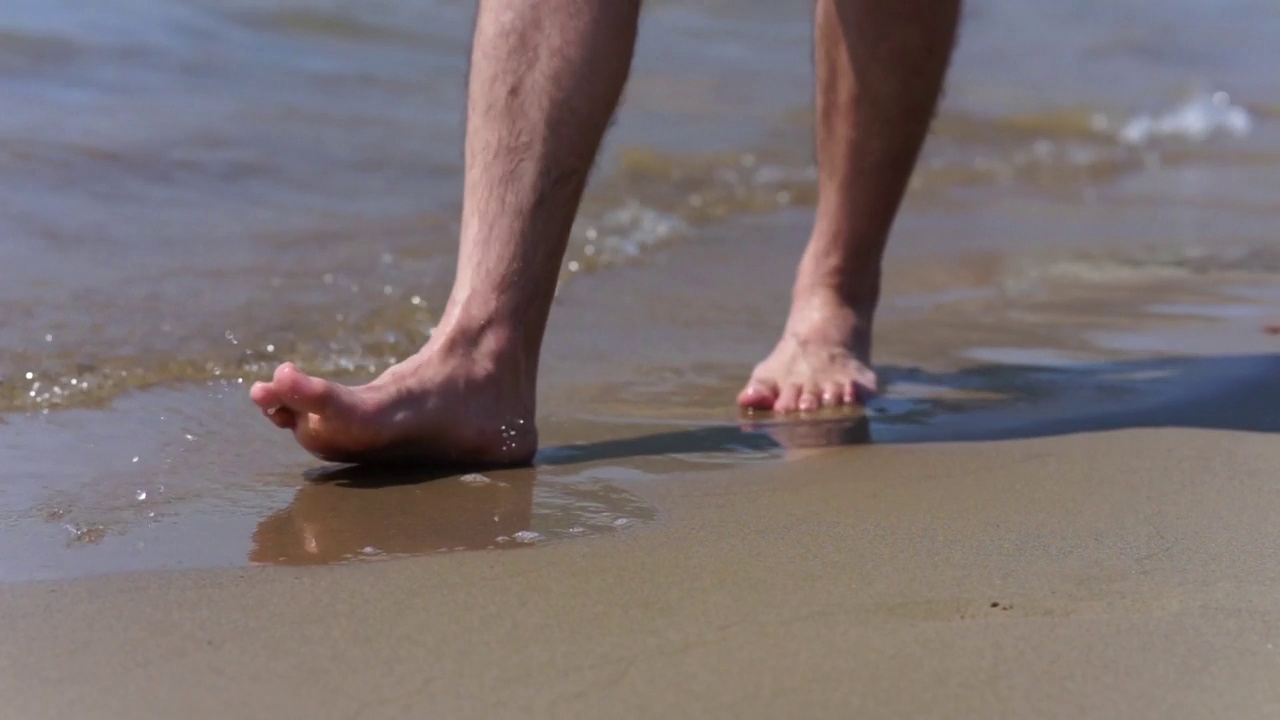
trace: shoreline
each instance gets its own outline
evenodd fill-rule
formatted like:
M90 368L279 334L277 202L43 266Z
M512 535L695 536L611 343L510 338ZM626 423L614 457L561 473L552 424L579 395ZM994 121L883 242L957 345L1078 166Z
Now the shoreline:
M572 282L558 302L549 333L540 411L543 448L533 468L488 473L492 482L478 486L449 471L424 472L363 492L347 480L314 482L322 467L294 446L290 435L261 426L239 382L160 388L123 397L108 407L8 418L0 449L9 461L0 495L0 542L8 559L0 568L0 582L156 569L241 566L263 561L310 565L624 535L657 523L671 510L643 500L646 486L708 471L784 467L791 448L855 445L922 447L1153 426L1274 431L1276 423L1250 428L1223 398L1276 377L1277 339L1262 330L1280 287L1271 273L1173 273L1067 260L1035 261L1014 254L891 260L875 358L887 391L862 413L823 414L796 422L739 416L731 401L752 360L768 350L787 297L784 282L761 282L746 292L738 281L761 263L783 266L803 238L799 216L736 225L725 232L660 254L652 264ZM315 527L347 522L349 536L326 548L301 538ZM720 258L712 279L703 270ZM752 252L733 252L744 241Z

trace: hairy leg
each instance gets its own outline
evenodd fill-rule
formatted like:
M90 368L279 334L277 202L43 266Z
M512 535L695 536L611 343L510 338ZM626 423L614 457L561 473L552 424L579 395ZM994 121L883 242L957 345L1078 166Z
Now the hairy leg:
M457 463L516 464L529 461L536 450L535 410L538 357L568 236L596 153L630 71L640 0L486 0L480 3L475 31L469 87L460 250L454 287L441 319L427 346L365 386L349 387L308 375L289 362L279 367L271 381L254 385L251 396L276 425L293 430L300 445L323 459L348 462L412 459Z
M815 15L816 123L818 170L818 201L812 234L797 271L790 313L778 346L754 371L738 400L743 408L793 412L854 403L877 389L870 363L872 323L879 295L882 254L897 211L935 109L954 42L961 0L817 0Z

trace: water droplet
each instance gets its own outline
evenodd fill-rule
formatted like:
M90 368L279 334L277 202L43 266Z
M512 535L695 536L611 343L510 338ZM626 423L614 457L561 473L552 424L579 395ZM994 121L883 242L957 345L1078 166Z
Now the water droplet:
M34 378L34 373L30 371L28 371L25 375L26 379L30 380Z
M195 440L195 436L191 434L187 433L189 434L185 434L185 438L189 441L193 441Z
M135 496L138 501L143 501L147 499L147 491L139 489L141 490L136 491Z
M389 296L393 294L393 290L392 286L388 285L384 285L383 290L384 295Z
M268 344L265 349L269 353L274 352L275 348L274 344Z
M421 297L417 295L413 295L410 300L413 305L421 305L422 301Z
M576 261L570 261L568 264L568 268L570 272L577 272L580 268L580 264Z
M134 456L131 462L136 463L139 461L140 457L138 456Z
M45 337L45 341L48 342L52 342L53 338L53 334L46 334Z

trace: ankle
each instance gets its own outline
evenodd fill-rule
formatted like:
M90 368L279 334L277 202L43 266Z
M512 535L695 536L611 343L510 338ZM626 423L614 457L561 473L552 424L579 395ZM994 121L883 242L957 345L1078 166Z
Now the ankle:
M530 344L526 335L516 324L495 320L479 320L453 319L442 321L432 332L426 348L451 357L467 357L469 362L479 367L507 370L513 366L526 364L531 354L527 348Z
M876 302L874 294L851 293L842 288L824 284L798 282L793 294L791 307L784 334L803 344L841 345L857 352L865 352L869 349Z
M792 309L810 308L823 311L848 311L865 322L869 322L877 307L880 293L880 269L878 263L873 265L867 270L847 270L830 263L815 262L807 255L800 264L792 290Z

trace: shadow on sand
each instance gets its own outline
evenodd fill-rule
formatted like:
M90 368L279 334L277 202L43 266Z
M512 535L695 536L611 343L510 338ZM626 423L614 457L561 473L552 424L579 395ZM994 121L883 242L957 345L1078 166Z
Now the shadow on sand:
M954 373L932 373L910 368L881 368L888 391L865 411L775 421L763 416L743 422L545 448L532 466L463 476L464 468L426 467L328 467L312 471L290 505L259 523L250 560L270 564L322 564L368 557L402 556L452 550L525 547L540 539L604 534L657 515L641 500L612 481L617 474L639 466L660 467L667 471L734 466L842 446L944 442L982 442L1134 428L1176 427L1272 433L1280 431L1280 355L1178 358L1073 366L986 365Z

